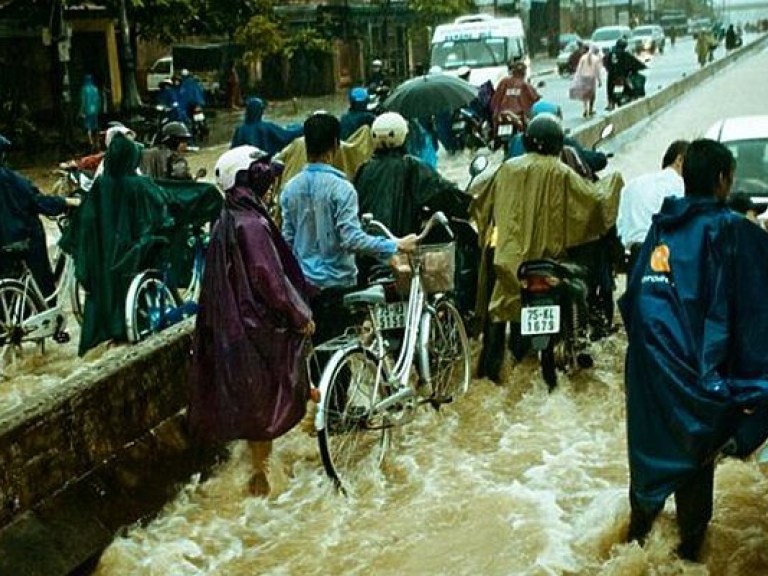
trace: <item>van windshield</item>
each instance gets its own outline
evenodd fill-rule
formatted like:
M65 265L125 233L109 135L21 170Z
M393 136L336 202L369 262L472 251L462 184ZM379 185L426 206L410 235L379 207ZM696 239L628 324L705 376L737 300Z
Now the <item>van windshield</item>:
M498 66L505 66L508 61L514 58L519 58L523 56L521 47L519 43L510 41L504 38L490 38L453 40L432 44L431 65L440 67L444 69L456 69L465 65L471 68Z

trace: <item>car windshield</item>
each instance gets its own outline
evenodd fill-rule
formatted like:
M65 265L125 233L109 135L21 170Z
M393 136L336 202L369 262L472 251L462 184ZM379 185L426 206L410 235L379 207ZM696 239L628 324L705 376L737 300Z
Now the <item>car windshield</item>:
M509 44L505 38L483 38L440 42L432 46L431 65L440 67L444 69L455 69L465 65L473 68L495 66L505 66L508 61L514 58L522 57L522 49L519 43L510 41Z
M609 29L605 30L596 30L593 35L591 40L599 42L606 41L617 40L623 35L623 31L620 29Z
M751 195L768 195L768 139L755 139L753 140L733 141L724 143L734 155L737 164L733 188L733 192L744 192Z
M632 35L633 37L644 36L648 36L652 35L653 31L653 29L649 27L638 27L633 30Z

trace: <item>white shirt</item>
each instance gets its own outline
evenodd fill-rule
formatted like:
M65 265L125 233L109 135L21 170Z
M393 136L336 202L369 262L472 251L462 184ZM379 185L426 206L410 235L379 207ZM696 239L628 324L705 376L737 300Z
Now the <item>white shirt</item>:
M617 232L624 246L628 248L631 244L644 241L651 224L652 216L658 212L665 197L670 196L680 197L684 195L684 183L680 175L670 166L661 171L641 176L626 183L621 193L617 221Z

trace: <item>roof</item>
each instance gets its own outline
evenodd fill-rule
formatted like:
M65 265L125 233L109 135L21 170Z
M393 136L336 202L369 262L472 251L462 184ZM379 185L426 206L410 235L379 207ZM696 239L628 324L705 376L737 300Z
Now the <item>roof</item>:
M733 117L720 120L708 129L706 133L706 137L723 142L757 139L768 139L768 115L756 115L750 116Z

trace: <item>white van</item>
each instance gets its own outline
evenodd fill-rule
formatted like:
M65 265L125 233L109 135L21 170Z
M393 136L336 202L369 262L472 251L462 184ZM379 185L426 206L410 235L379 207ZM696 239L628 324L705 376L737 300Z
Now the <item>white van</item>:
M161 81L170 79L174 75L173 59L171 55L157 59L147 73L146 83L148 92L154 92L159 90L159 85Z
M526 40L522 21L519 17L497 18L487 14L478 14L459 17L453 23L436 26L431 43L431 71L438 68L449 73L455 73L460 66L468 66L471 70L469 81L478 87L489 79L495 85L507 74L509 62L514 59L520 59L530 67Z

